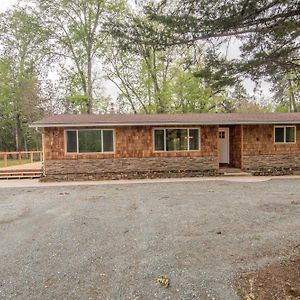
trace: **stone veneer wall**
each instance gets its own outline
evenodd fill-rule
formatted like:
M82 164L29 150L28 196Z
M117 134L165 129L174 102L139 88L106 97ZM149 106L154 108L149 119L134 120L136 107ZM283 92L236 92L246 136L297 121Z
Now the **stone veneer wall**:
M201 134L201 147L200 151L166 152L153 152L153 128L149 126L136 126L132 127L115 127L115 153L111 154L65 154L64 129L60 128L48 128L44 129L45 167L46 175L49 180L70 179L89 179L132 178L151 177L154 173L156 177L164 177L176 174L179 176L199 176L203 174L215 174L219 166L218 159L218 126L202 126L200 130ZM179 126L182 127L196 127L194 126Z
M213 156L211 157L161 157L139 158L123 158L101 159L60 160L52 160L47 162L47 179L52 180L66 179L69 180L79 179L83 180L88 179L110 179L133 178L171 177L197 176L210 175L216 175L218 163L217 158Z
M243 125L243 168L249 170L253 170L255 174L259 175L268 174L286 174L291 173L295 170L300 170L300 125L296 126L296 144L274 144L274 125Z

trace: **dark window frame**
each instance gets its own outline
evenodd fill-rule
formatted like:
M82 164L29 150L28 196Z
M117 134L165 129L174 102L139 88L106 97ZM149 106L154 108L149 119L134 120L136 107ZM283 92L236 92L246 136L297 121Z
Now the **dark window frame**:
M65 154L70 154L68 155L77 154L77 155L84 154L82 155L87 154L114 154L115 152L115 131L116 130L107 128L109 129L104 128L106 129L66 129L64 132L64 138L65 150ZM101 131L101 152L80 152L79 149L79 134L77 134L81 131ZM76 132L77 151L75 152L68 152L67 145L68 144L67 139L67 132ZM113 144L113 151L104 151L103 133L104 131L108 131L112 132Z
M296 144L297 131L297 127L294 125L275 125L274 128L274 144ZM276 142L276 128L283 128L284 130L284 141L282 142ZM286 141L287 137L286 132L286 128L294 128L294 141L292 142L288 142Z
M156 127L158 128L153 128L153 135L152 133L153 141L153 152L156 153L160 153L179 152L197 152L201 151L201 128L199 127ZM167 150L166 130L187 130L187 136L188 138L187 147L188 145L187 150ZM156 150L155 147L156 143L155 136L155 131L159 131L159 130L164 132L164 150ZM198 149L190 149L190 144L189 140L190 136L190 130L198 130Z

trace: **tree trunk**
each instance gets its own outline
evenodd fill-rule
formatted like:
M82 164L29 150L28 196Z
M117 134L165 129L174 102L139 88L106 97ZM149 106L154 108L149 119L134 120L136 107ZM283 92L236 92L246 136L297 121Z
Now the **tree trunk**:
M87 106L87 112L88 114L92 114L93 112L93 95L92 78L92 60L91 55L89 55L88 60L88 80L87 85L88 83L87 97L88 95Z
M295 96L293 89L292 83L290 79L288 82L289 82L289 86L290 102L290 111L293 112L297 112L297 106Z
M27 153L28 149L27 138L28 137L24 136L24 149Z
M20 151L21 147L21 123L20 116L18 113L16 116L16 126L15 135L16 147L16 151Z
M147 49L143 51L143 57L148 69L148 72L153 84L154 92L154 99L156 103L156 112L159 113L165 113L166 111L164 103L162 97L159 85L157 76L156 61L155 50L153 50L151 54L150 52L151 51Z

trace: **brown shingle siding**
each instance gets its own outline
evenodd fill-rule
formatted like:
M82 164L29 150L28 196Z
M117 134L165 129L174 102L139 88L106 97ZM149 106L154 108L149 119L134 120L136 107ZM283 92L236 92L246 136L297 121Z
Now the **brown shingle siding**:
M115 153L87 154L65 154L64 128L45 128L44 132L45 160L86 159L119 158L128 158L167 157L195 157L218 156L218 141L217 137L218 131L218 126L201 126L200 130L201 138L201 145L199 151L161 152L153 152L153 127L149 126L127 126L125 127L121 127L109 128L115 130ZM185 126L190 128L194 127L199 128L199 126L189 126ZM108 128L106 127L99 127L99 129Z
M267 155L274 154L272 155L291 154L300 154L300 125L296 125L296 143L292 144L274 144L274 125L244 125L244 143L243 147L244 147L243 153L248 156L261 155Z

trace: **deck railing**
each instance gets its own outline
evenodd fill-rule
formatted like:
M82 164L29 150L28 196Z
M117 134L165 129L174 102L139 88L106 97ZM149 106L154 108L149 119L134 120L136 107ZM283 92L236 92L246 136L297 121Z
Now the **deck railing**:
M28 163L33 163L35 162L42 161L43 157L42 151L21 151L17 152L0 152L0 167L5 167L15 165L20 165Z

